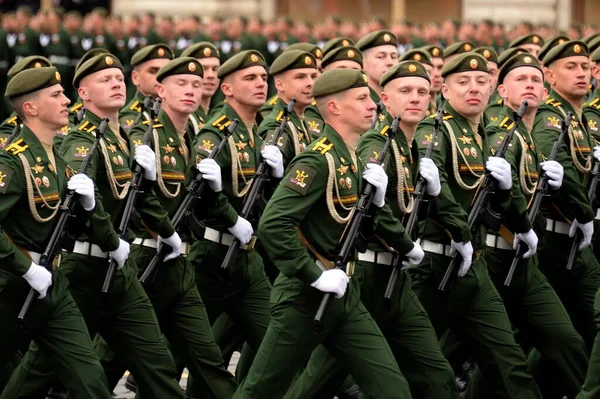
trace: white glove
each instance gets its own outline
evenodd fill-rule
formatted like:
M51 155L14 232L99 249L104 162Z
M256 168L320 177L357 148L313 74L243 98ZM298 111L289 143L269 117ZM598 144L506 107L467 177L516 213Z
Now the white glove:
M74 190L79 196L79 200L82 206L86 211L90 211L94 209L95 205L95 199L94 184L92 180L86 175L82 173L78 173L70 178L67 184L67 188L70 190Z
M421 247L419 243L415 242L414 243L414 247L404 256L408 259L404 261L402 261L402 265L404 266L417 265L423 260L425 254Z
M202 174L202 178L207 181L209 186L214 192L218 192L222 191L222 184L221 171L220 167L215 160L211 159L204 159L196 165L198 171Z
M498 157L490 157L486 163L486 169L490 172L492 177L498 181L498 187L502 190L509 190L512 185L512 178L510 165L505 159Z
M349 282L349 279L345 272L339 269L331 269L323 272L319 278L310 285L320 291L324 292L333 293L336 298L341 298L345 293L347 286Z
M594 146L594 158L599 161L600 161L600 146L596 146L595 148Z
M419 165L419 172L422 177L427 181L426 189L428 194L432 196L438 196L441 190L441 186L439 176L439 172L436 166L433 161L429 158L421 158Z
M22 276L32 288L40 294L37 298L41 299L45 297L49 288L52 284L52 275L47 269L32 262L30 267L27 272L27 273Z
M560 188L563 182L564 170L562 166L558 162L554 161L545 161L540 164L545 173L548 178L548 183L552 188L556 190Z
M282 178L284 173L283 161L283 157L281 152L277 146L273 145L266 145L261 151L261 156L265 159L267 163L272 169L272 176L276 178Z
M577 229L580 229L583 234L583 238L581 241L579 248L580 251L590 245L594 230L593 225L593 221L584 224L580 224L576 219L574 219L569 232L569 237L574 237Z
M121 270L124 266L130 252L130 247L129 243L119 238L119 244L118 248L114 250L109 252L111 258L117 262L117 270Z
M363 174L363 178L369 183L373 185L376 191L375 191L373 199L373 204L380 208L385 204L385 197L387 189L388 181L388 177L384 170L382 166L374 163L366 163L367 170Z
M152 181L156 181L157 177L155 153L150 148L148 145L140 145L135 148L135 153L134 158L137 163L143 168L143 176L145 180Z
M460 266L458 274L459 277L464 277L467 273L472 263L473 249L471 242L467 241L458 243L459 242L451 241L451 256L457 251L461 254L463 260Z
M238 218L234 226L228 228L232 235L236 237L240 242L242 247L246 245L251 241L252 235L254 231L252 226L250 222L243 218L238 216Z
M529 248L527 252L523 254L523 259L527 259L533 256L537 252L538 238L535 232L531 229L524 233L519 233L514 236L513 245L513 249L516 250L519 242L523 242Z
M170 237L164 238L159 235L157 239L157 251L160 251L162 245L165 244L172 248L172 251L165 257L164 261L168 261L177 258L181 253L181 248L182 242L177 232L174 232Z

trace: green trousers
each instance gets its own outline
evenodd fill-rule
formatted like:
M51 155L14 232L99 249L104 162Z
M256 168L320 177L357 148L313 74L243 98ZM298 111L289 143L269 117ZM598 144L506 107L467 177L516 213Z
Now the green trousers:
M109 294L102 294L101 290L109 259L77 254L64 254L58 272L68 275L69 281L69 289L84 317L90 334L94 335L98 333L117 354L117 359L136 376L141 394L146 398L185 398L176 378L177 374L174 360L163 339L153 307L141 284L137 279L137 270L131 260L127 260L125 267L116 273ZM53 367L45 353L30 350L25 356L22 364L28 368L20 367L16 373L23 384L19 387L11 387L11 394L8 398L26 397L28 391L47 383L53 374Z
M390 348L377 325L361 301L358 280L352 279L344 296L340 299L333 299L323 319L324 328L321 334L317 334L314 329L314 316L324 294L295 278L279 275L276 279L271 297L272 308L271 319L267 333L258 351L247 378L241 384L233 398L279 398L283 397L297 372L308 359L315 348L321 344L353 375L367 397L383 399L388 398L411 398L407 381L401 373Z
M586 378L581 391L577 398L578 399L595 399L600 397L600 289L596 294L594 305L595 313L595 321L597 329L597 332L590 358L589 369L588 367Z
M49 365L74 398L98 398L105 399L111 397L106 379L99 361L95 355L87 328L81 313L67 289L67 278L57 271L53 275L53 284L45 298L35 300L26 317L25 324L28 334L20 329L17 317L30 287L24 281L10 281L0 294L0 312L2 321L0 325L0 360L12 359L21 345L31 337L33 340L25 358L15 369L0 398L5 399L13 399L26 397L19 395L34 360L43 353ZM31 392L33 398L45 397L49 386L45 385Z
M225 314L234 322L244 341L248 343L251 350L243 351L240 362L252 363L256 351L260 345L269 325L270 315L269 299L271 292L271 285L265 273L261 258L256 250L239 252L230 272L220 267L229 247L206 240L194 242L188 258L195 270L197 287L204 302L210 323L214 323L220 315ZM188 393L195 397L200 397L196 382L193 376L188 381ZM216 339L226 346L231 342L215 336Z
M145 287L157 317L161 329L166 338L175 357L180 359L194 377L197 391L202 398L231 398L237 386L233 376L226 369L219 348L214 340L205 307L196 287L194 270L186 257L180 257L165 263L159 267L152 281L148 280ZM116 385L126 369L117 357L108 354L101 359L112 388ZM142 272L156 253L156 249L134 245L129 256Z
M478 364L495 363L500 371L503 387L508 398L537 398L541 397L535 381L527 369L525 355L515 340L509 319L501 299L488 273L487 266L481 252L476 252L471 266L465 277L459 277L451 290L445 293L439 291L438 286L452 258L439 254L425 252L425 257L417 269L430 270L427 276L420 275L420 281L418 297L426 310L439 338L449 329L466 345L472 349Z
M382 331L403 374L409 382L412 396L416 398L454 398L456 394L454 375L450 366L442 354L436 335L425 311L410 286L410 276L404 272L400 274L389 307L384 306L384 294L391 271L391 266L364 262L356 262L354 278L361 284L361 300ZM288 392L285 398L333 398L338 391L348 373L323 346L319 346L313 353L304 372Z
M584 342L575 329L567 312L554 290L539 269L537 256L519 263L509 287L503 285L515 251L488 247L484 252L490 276L502 298L511 321L541 354L552 361L560 370L561 386L565 388L569 397L574 397L580 391L588 365L588 359ZM477 384L473 381L470 387L473 391L472 397L491 397L490 390L494 384L486 383ZM494 364L478 364L486 378L499 371ZM548 375L537 375L534 371L534 376L542 387Z

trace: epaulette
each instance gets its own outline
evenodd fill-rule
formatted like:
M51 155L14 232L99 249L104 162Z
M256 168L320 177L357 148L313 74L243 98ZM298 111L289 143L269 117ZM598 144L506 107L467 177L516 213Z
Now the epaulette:
M276 118L276 122L277 120L278 122L282 120L283 118L284 112L282 109L277 116Z
M94 125L88 120L85 120L78 128L78 130L88 132L86 133L90 133L94 131L97 127Z
M453 116L449 114L444 116L441 118L445 121L453 118Z
M163 127L162 126L164 125L159 123L158 124L159 120L157 117L154 121L153 128ZM149 125L150 121L148 120L144 120L142 123L142 124L147 125Z
M19 139L15 142L11 143L8 147L5 148L5 151L11 153L12 155L16 155L25 151L28 147L28 146L21 137L20 139Z
M505 117L499 125L500 128L503 128L509 131L513 128L514 124L514 120L513 122L509 117Z
M8 123L6 124L16 125L17 119L18 118L16 114L15 116L14 116L10 118L6 121Z
M79 103L77 104L76 104L69 109L69 112L74 113L79 111L79 110L83 105L83 103Z
M587 106L592 107L598 109L600 109L600 97L597 97L592 100L592 101L587 104Z
M503 99L499 99L496 103L497 105L501 105L503 103Z
M275 96L273 96L271 100L269 100L268 104L273 106L276 105L277 102L279 98L276 94Z
M313 106L317 106L317 104L315 100L313 100L311 104Z
M225 114L223 114L215 120L212 124L213 127L217 127L220 131L222 131L226 128L232 123L227 117Z
M548 100L546 100L545 104L555 107L557 107L561 105L561 102L557 100L552 98L548 98Z
M387 132L390 128L390 125L388 125L386 124L380 131L379 133L382 135L386 136L387 138L388 134Z
M322 153L320 154L325 154L333 148L333 144L324 136L313 146L312 150L315 151Z
M136 100L129 108L130 110L135 111L141 112L141 107L138 107L139 103L139 100Z

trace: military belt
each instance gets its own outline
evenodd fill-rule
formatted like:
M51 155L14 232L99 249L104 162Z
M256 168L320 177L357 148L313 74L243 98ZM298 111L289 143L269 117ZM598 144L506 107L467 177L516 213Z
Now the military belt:
M74 246L73 253L81 254L101 258L108 258L109 253L101 250L99 246L88 242L76 241Z
M208 240L222 245L231 246L234 240L234 236L230 234L224 233L214 229L207 227L206 226L204 234L204 238ZM251 240L246 246L241 248L247 251L251 251L254 247L257 238L256 236L252 236Z
M157 249L157 240L156 240L152 238L144 239L140 238L136 238L133 242L134 245L139 245L151 248ZM180 254L186 257L189 253L190 247L190 243L188 242L182 242L180 249Z
M546 219L546 230L548 231L555 232L559 234L568 234L570 229L570 227L568 223L557 221L550 219Z
M512 250L513 248L511 244L503 238L503 237L491 234L487 234L486 241L487 246L490 247L497 248L505 250Z
M377 264L382 265L393 265L393 254L389 252L377 252L370 250L366 250L365 253L358 253L358 260Z
M451 245L442 244L433 242L428 240L424 240L418 239L417 241L422 247L423 251L444 255L448 257L452 257L451 252Z

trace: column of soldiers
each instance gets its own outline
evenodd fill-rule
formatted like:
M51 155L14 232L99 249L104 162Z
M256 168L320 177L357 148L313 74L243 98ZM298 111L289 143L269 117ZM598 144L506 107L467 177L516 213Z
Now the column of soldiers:
M273 39L289 32L289 21L280 19L267 43L251 43L245 32L251 25L239 17L227 21L227 36L196 41L198 20L188 18L179 38L151 41L154 20L138 25L145 40L103 34L104 15L97 11L84 22L83 53L21 49L5 91L10 116L0 126L0 225L1 399L58 397L107 398L127 369L139 398L329 398L336 397L414 398L591 398L600 397L600 314L599 213L595 190L600 160L600 92L590 83L600 78L600 39L572 40L564 36L545 41L534 32L515 39L499 55L494 48L462 40L446 46L429 45L399 53L400 42L392 30L374 30L357 39L337 37L318 45L299 43L283 46ZM49 14L38 38L44 48L68 38ZM235 350L242 352L235 376L227 371L227 363ZM190 371L186 393L177 384L185 368ZM313 326L317 310L325 310L318 330ZM515 256L516 267L510 285L505 280ZM23 306L29 291L36 292L29 310ZM487 199L479 214L473 211L484 195ZM444 277L451 264L450 283L442 288ZM324 295L334 296L327 307L320 306ZM350 257L340 261L349 241Z

